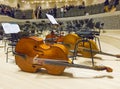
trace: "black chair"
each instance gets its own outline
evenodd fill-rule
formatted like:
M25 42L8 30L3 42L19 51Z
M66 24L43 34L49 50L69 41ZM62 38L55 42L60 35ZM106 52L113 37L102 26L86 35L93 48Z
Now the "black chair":
M9 54L9 53L13 52L11 53L14 54L14 51L16 44L17 43L19 38L18 39L18 34L16 33L12 33L14 34L10 34L10 37L6 39L10 42L8 42L8 46L6 52L6 62L8 62L9 56L8 58Z
M77 50L79 46L79 43L82 43L84 48L84 42L88 42L90 48L89 52L90 51L92 62L92 66L94 66L94 60L93 56L92 45L90 41L90 40L94 40L92 39L97 38L98 40L99 46L101 51L101 48L99 38L95 37L100 34L98 33L100 32L95 31L85 30L81 31L77 31L76 34L80 37L82 38L80 39L76 42L73 54L73 60L76 59L77 54Z

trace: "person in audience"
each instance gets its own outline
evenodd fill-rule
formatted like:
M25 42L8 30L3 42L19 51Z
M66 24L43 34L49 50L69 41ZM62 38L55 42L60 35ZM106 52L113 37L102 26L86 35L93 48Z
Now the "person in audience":
M105 0L104 5L104 11L107 12L111 12L116 10L116 5L120 4L119 3L119 0Z
M37 7L34 11L33 15L35 16L33 17L37 19Z
M116 7L119 3L119 0L112 0L112 6L111 11L116 11Z
M40 5L37 10L37 19L42 18L42 9Z
M109 10L108 5L109 7L109 0L105 0L104 5L104 12L108 12Z
M83 0L81 5L79 5L79 9L84 9L85 7L85 2Z
M0 14L2 14L2 8L0 6Z
M82 1L82 6L83 10L85 7L85 3L86 2Z
M17 3L17 8L20 9L20 5L21 4Z
M53 9L53 14L56 19L57 16L57 8L55 4L55 7Z
M13 17L14 19L15 8L12 8L11 11L11 17Z
M65 15L67 11L66 8L66 6L64 6L63 8L64 12L63 10L64 13L63 14Z
M115 7L119 4L119 0L114 0L114 7Z
M22 19L26 19L26 15L23 11L22 15Z
M111 10L113 8L114 4L114 0L110 0L109 3L109 10Z
M85 11L84 14L86 16L90 15L89 14L89 13Z
M62 17L64 17L64 8L62 7L60 8L61 16Z

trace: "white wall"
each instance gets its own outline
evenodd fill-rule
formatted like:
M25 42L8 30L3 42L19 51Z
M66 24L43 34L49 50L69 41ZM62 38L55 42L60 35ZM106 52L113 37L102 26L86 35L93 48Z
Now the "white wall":
M18 0L0 0L0 4L10 5L12 7L17 7Z

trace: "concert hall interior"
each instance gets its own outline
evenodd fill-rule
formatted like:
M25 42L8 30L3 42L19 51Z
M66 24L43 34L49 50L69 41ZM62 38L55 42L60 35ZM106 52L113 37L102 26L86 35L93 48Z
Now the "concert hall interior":
M62 89L83 89L119 89L120 87L120 41L120 0L0 0L0 72L0 89Z

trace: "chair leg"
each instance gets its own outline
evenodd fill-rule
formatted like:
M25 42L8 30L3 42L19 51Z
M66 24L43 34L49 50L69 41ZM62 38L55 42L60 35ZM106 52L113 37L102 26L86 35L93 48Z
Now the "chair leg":
M82 39L84 40L79 40L75 45L73 56L74 54L73 59L74 60L75 60L77 55L77 51L78 45L79 43L83 42L83 46L84 46L84 42L88 42L90 47L90 51L92 62L92 66L94 66L94 60L93 55L91 42L88 40L86 40Z
M8 59L9 52L13 52L12 51L8 51L10 50L8 49L12 47L7 47L6 58L6 63L8 63L8 61L9 57Z
M89 40L88 42L90 47L90 51L92 62L92 66L94 66L94 60L93 55L91 42Z
M8 51L9 47L7 48L6 57L6 63L8 63Z

